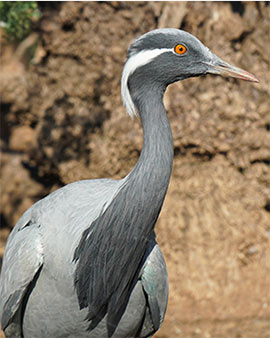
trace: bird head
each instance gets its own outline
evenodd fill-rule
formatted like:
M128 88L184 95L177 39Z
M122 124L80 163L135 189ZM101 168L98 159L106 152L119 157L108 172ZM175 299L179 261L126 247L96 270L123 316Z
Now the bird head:
M155 91L164 92L168 85L177 81L192 77L208 74L213 74L232 77L254 82L258 82L255 76L222 60L214 54L200 41L190 33L177 29L157 29L143 35L134 41L128 49L127 58L122 77L122 99L130 116L137 115L136 105L133 103L143 94L150 90Z

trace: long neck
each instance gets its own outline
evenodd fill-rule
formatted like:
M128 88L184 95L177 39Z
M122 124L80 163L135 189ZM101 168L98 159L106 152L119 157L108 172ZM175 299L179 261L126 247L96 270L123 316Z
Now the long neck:
M144 134L143 148L139 160L133 170L123 181L123 185L106 210L84 232L74 254L74 261L79 261L76 268L75 284L79 302L81 308L89 307L88 319L93 319L93 328L108 313L107 321L108 331L111 337L123 314L134 286L137 281L147 248L158 216L161 209L170 179L173 157L173 148L171 131L165 110L162 102L163 92L155 93L151 90L142 92L141 99L136 103L141 115Z
M141 117L143 129L143 146L139 160L133 170L129 175L128 179L138 199L142 198L144 207L145 213L153 213L157 217L163 202L168 186L171 174L173 159L173 145L171 129L163 103L163 90L153 90L153 87L150 91L145 90L140 97L142 99L135 101Z

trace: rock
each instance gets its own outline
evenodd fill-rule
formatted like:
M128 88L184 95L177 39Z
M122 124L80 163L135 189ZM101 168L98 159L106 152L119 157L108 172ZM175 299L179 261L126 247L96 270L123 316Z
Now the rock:
M32 145L34 140L35 132L33 129L28 126L20 126L16 128L15 128L12 133L10 137L9 146L11 150L20 152L24 152L29 151L29 150Z
M32 179L30 173L23 165L24 159L23 155L16 154L2 154L1 159L1 210L1 214L5 223L1 225L11 227L15 225L22 213L32 205L37 200L46 195L46 189L39 183Z

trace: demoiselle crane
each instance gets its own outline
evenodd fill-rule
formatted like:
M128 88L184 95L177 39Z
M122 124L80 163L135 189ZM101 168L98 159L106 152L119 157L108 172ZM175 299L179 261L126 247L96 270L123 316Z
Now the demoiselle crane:
M167 86L173 82L210 73L229 76L249 81L259 82L254 76L221 60L192 35L184 31L176 29L157 29L143 35L133 42L128 51L122 77L121 87L123 103L131 117L137 115L141 118L143 130L143 147L138 161L134 168L127 176L120 180L104 179L80 181L66 185L36 203L24 213L9 236L4 256L0 282L0 314L2 327L7 337L45 338L104 338L150 337L161 327L167 306L168 284L166 265L160 249L155 240L154 227L162 206L170 179L173 159L173 144L170 126L163 103L163 96Z

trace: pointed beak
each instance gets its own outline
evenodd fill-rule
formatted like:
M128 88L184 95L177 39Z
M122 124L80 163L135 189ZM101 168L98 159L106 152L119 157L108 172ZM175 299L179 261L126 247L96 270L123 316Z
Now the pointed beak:
M230 64L225 62L219 58L215 56L212 62L206 63L208 67L207 73L216 74L223 76L231 77L236 78L247 81L254 82L258 83L259 81L255 76L248 72L242 69L236 67Z

